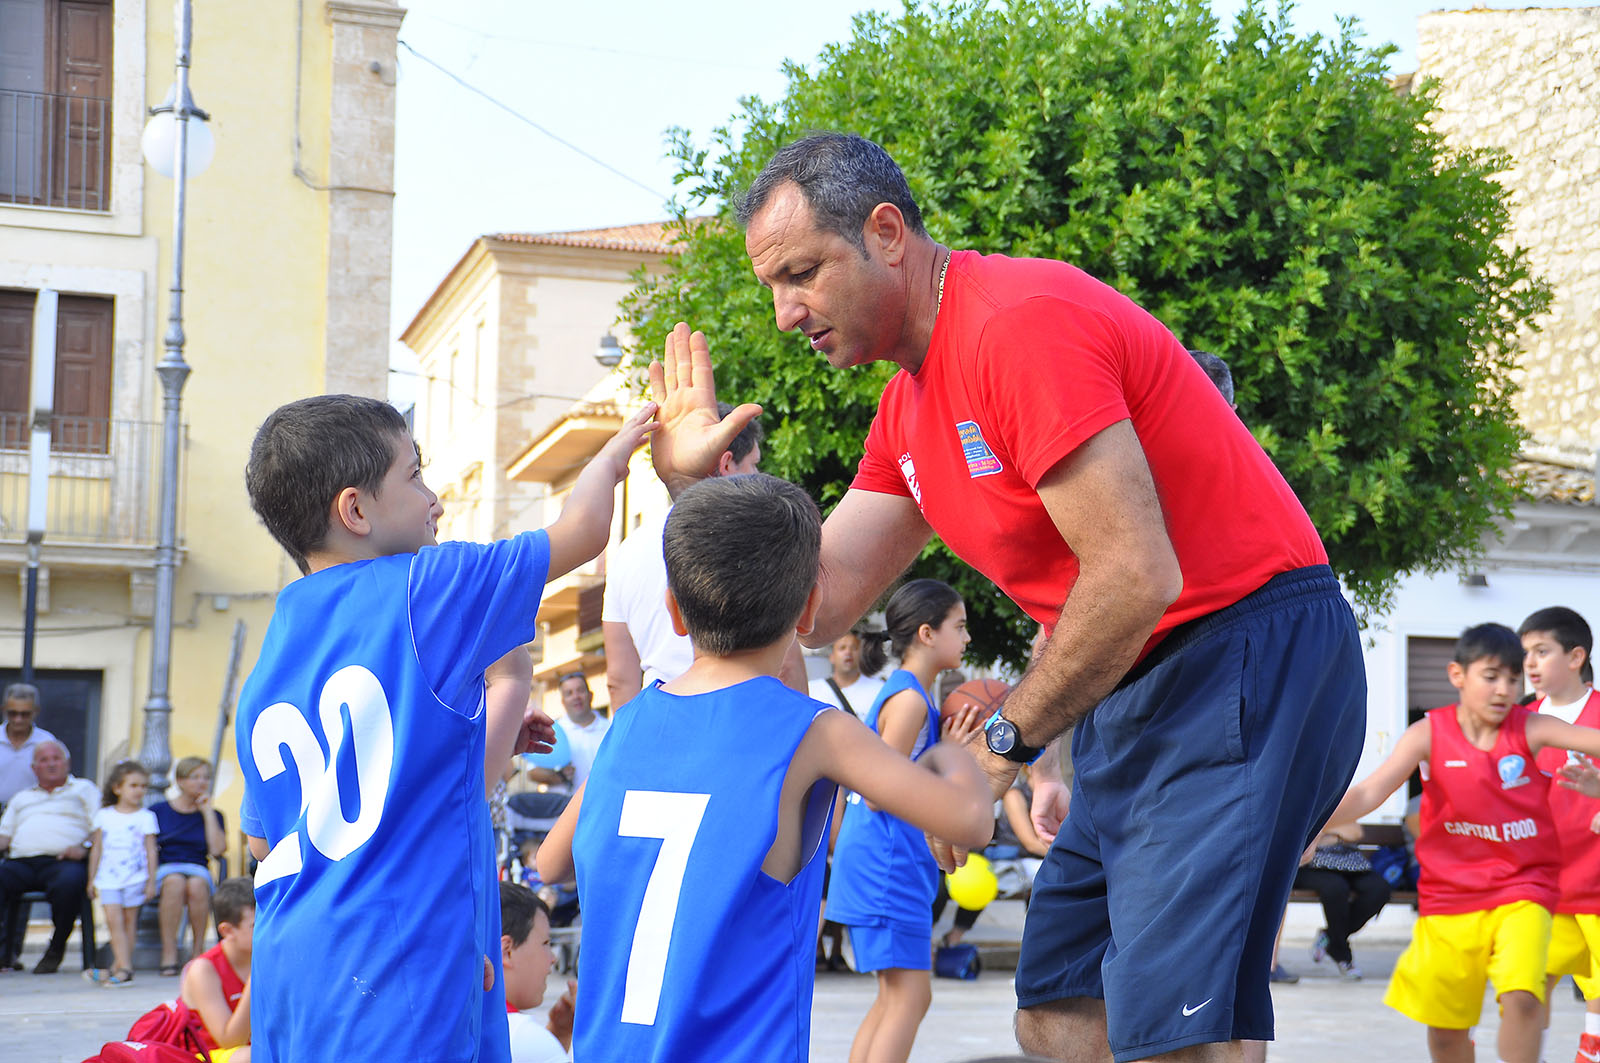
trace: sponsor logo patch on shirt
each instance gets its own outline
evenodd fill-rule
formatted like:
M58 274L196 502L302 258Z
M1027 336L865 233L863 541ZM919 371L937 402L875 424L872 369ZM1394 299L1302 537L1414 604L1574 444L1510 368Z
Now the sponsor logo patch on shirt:
M900 469L915 502L921 510L922 507L922 497L913 460L909 452L904 452L898 460Z
M1526 761L1519 755L1511 754L1500 758L1497 766L1503 789L1508 789L1527 784L1529 780L1524 771Z
M970 477L975 478L1002 472L1001 462L984 440L979 425L974 421L962 421L956 425Z

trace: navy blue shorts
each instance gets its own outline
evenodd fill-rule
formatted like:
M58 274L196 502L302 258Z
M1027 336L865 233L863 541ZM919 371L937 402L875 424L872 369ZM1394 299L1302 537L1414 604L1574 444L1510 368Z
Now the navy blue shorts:
M1239 603L1175 629L1077 728L1072 745L1075 774L1070 813L1035 880L1015 982L1020 1008L1067 998L1104 999L1109 1044L1118 1063L1202 1043L1272 1039L1273 1017L1269 984L1270 958L1300 854L1349 786L1364 741L1365 677L1357 627L1329 567L1317 566L1281 574Z

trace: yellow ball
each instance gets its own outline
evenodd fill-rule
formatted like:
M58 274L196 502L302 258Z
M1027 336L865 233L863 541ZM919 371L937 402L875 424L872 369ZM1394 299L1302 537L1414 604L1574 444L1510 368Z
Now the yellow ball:
M966 863L953 872L946 875L947 890L951 898L960 908L974 911L982 909L997 897L998 889L997 879L987 859L976 853L968 854Z

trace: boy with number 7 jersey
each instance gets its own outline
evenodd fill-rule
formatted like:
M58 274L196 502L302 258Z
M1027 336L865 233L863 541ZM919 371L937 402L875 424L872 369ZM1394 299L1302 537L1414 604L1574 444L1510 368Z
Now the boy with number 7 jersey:
M1384 1003L1428 1027L1428 1049L1434 1063L1456 1063L1474 1058L1470 1030L1478 1021L1486 981L1492 982L1501 1012L1497 1057L1506 1063L1536 1063L1539 1052L1546 963L1561 855L1548 798L1552 777L1539 770L1535 757L1544 748L1570 749L1600 756L1600 731L1536 713L1517 703L1522 687L1523 644L1515 633L1496 623L1468 628L1458 640L1447 674L1460 695L1457 705L1434 709L1404 733L1387 759L1370 775L1350 789L1328 822L1350 822L1372 811L1420 767L1423 787L1417 854L1420 866L1419 913L1411 944L1397 962Z
M666 604L675 628L693 641L694 663L680 678L648 688L618 713L588 778L539 850L538 869L547 883L577 877L585 933L574 1036L574 1060L687 1061L807 1060L822 865L836 782L877 807L954 844L977 848L992 834L992 797L973 759L962 748L942 742L913 763L849 714L790 690L774 678L797 632L809 632L819 603L820 513L801 488L769 476L754 474L704 480L681 494L665 526Z
M291 403L270 414L252 443L246 476L252 507L305 575L279 593L257 662L241 693L237 722L238 757L247 789L242 822L258 859L252 988L254 1059L279 1063L402 1059L446 1063L506 1060L509 1052L492 839L485 793L485 759L502 764L515 746L554 738L548 719L526 711L527 655L544 584L598 554L607 541L615 485L626 475L628 457L652 428L653 403L631 418L579 475L559 519L550 527L491 544L435 543L440 502L422 481L419 452L398 412L381 400L332 394ZM486 696L485 669L521 656L521 668L504 666L518 697Z

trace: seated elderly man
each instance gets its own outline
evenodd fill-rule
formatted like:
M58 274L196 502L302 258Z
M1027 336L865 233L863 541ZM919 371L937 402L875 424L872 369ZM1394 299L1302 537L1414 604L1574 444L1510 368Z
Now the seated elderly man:
M92 832L92 818L101 801L96 784L70 775L70 756L61 742L49 741L36 746L32 767L38 784L17 794L0 817L0 851L10 847L9 859L0 860L0 912L8 911L12 899L29 890L43 890L51 907L54 930L46 952L34 969L36 975L56 972L87 887L87 844ZM0 969L22 970L14 954L8 926L0 935Z

